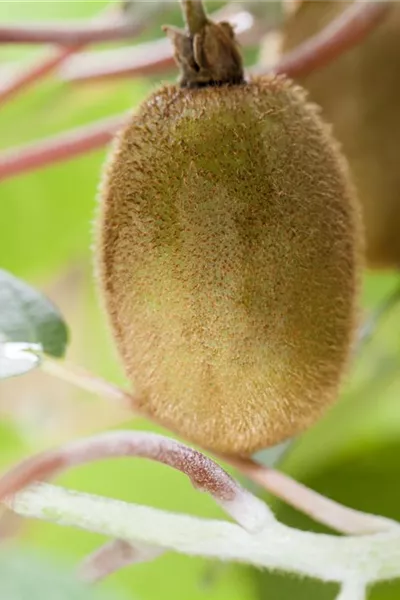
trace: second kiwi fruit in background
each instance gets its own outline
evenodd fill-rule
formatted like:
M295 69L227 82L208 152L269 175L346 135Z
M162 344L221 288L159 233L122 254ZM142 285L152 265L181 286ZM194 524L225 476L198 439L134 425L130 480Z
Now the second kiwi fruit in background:
M359 198L363 206L367 241L367 265L374 268L400 268L400 105L399 101L400 85L400 3L393 2L385 17L377 27L363 42L328 65L306 76L297 79L310 93L310 99L322 107L325 119L333 125L334 133L339 140L349 161ZM282 52L288 52L319 31L347 9L353 2L303 0L295 5L283 26Z

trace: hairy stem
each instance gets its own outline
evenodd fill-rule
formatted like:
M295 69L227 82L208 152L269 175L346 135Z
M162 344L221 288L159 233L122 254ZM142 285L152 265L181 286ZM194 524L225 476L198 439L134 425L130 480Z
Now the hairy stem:
M359 537L341 537L311 533L293 529L275 521L269 521L261 531L251 534L238 525L223 521L202 519L123 502L70 491L46 484L41 484L23 491L6 500L6 504L19 515L83 529L126 541L133 544L148 544L191 555L234 561L301 574L327 581L345 583L340 600L362 598L358 592L362 585L375 581L386 580L400 576L400 527L389 532ZM349 596L350 589L357 592L356 596Z

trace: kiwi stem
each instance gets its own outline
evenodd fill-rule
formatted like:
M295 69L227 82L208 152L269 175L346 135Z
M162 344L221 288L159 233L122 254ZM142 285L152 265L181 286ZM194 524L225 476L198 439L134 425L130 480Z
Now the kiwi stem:
M181 0L181 4L182 10L189 32L191 36L201 33L208 21L207 17L202 0Z
M174 56L181 73L180 82L181 87L187 87L194 88L219 85L236 85L244 83L243 63L236 39L233 27L227 22L215 23L207 18L203 5L202 0L181 0L181 7L188 31L182 31L173 27L165 26L163 29L171 40L174 48Z
M90 393L100 396L117 405L128 408L132 411L132 400L129 394L116 386L105 380L88 372L84 369L63 361L56 360L46 357L40 365L41 370L50 375L56 377Z

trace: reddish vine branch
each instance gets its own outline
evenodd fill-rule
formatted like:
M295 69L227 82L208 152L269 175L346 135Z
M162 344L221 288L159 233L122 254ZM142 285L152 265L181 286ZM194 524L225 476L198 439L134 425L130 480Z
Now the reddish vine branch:
M318 522L322 523L339 532L352 535L369 534L391 529L393 525L392 521L386 518L365 513L344 506L314 491L279 471L261 465L251 460L228 458L229 463L236 467L240 472L269 492L302 512Z
M52 52L39 60L37 63L20 71L19 70L8 80L0 86L0 105L14 97L21 91L49 74L58 67L68 58L74 53L80 50L84 45L67 48L62 48Z
M99 22L70 24L60 23L39 24L35 25L30 24L6 25L0 26L0 44L11 43L20 43L38 44L49 43L67 46L120 40L132 37L137 31L138 23L132 21L122 14L118 19L114 20L110 23Z
M266 70L259 69L257 73L262 74L274 73L287 75L291 77L303 76L326 65L344 53L364 40L377 26L387 14L393 2L383 0L370 2L363 0L357 0L333 21L326 26L322 31L303 43L283 57L275 66Z
M124 114L107 118L89 125L69 131L53 137L18 148L8 150L0 155L0 181L10 177L24 173L81 155L102 147L112 140L114 136L128 117Z
M72 82L90 81L100 79L106 79L124 76L132 77L153 75L163 73L174 68L175 64L172 47L170 41L166 39L159 39L154 41L141 44L130 48L126 47L94 52L86 52L81 54L78 60L74 58L67 61L59 70L59 75L63 81Z
M163 549L142 544L132 544L120 539L116 539L105 544L85 558L79 569L78 574L81 579L89 583L94 583L98 582L117 571L128 566L142 562L148 562L158 557L166 551Z
M86 43L83 42L72 46L57 48L33 65L16 71L11 78L6 81L0 88L0 105L14 97L21 91L48 75L58 67L64 63L64 61L85 47ZM108 6L97 18L93 20L94 24L111 26L111 24L120 22L122 18L120 6ZM132 34L136 35L142 31L146 24L145 18L138 18L136 22L132 25Z
M112 431L72 442L57 449L37 454L22 461L3 475L0 479L0 501L39 480L46 480L73 467L108 458L125 457L131 456L145 458L167 465L187 475L196 489L210 494L221 507L244 528L251 532L257 532L273 517L266 505L239 484L215 462L203 454L175 440L156 434L133 431Z

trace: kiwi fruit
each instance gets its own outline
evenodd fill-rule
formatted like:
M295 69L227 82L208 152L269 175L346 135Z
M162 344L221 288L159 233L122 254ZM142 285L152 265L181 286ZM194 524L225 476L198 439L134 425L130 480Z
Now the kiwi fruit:
M202 45L194 62L183 33L173 31L176 52L190 53L178 59L185 68L180 85L165 85L150 95L132 115L116 140L105 169L100 194L95 253L99 286L121 359L143 411L188 440L215 452L244 456L287 439L311 425L335 399L350 354L357 317L357 296L361 259L362 234L359 210L343 157L314 105L307 103L304 91L282 77L256 78L244 83L239 58L231 45L217 56L212 42L213 62ZM217 34L222 44L234 44L234 37L225 27ZM219 56L224 64L231 62L231 69L222 68Z
M398 100L400 89L400 4L393 1L386 16L375 29L356 47L346 52L328 65L296 80L309 91L310 99L321 106L325 120L332 124L334 134L341 144L349 163L353 181L363 208L366 233L366 261L370 268L400 268L400 172L399 165L400 111ZM302 0L287 18L282 31L282 52L288 52L321 30L350 6L353 2L321 1Z

